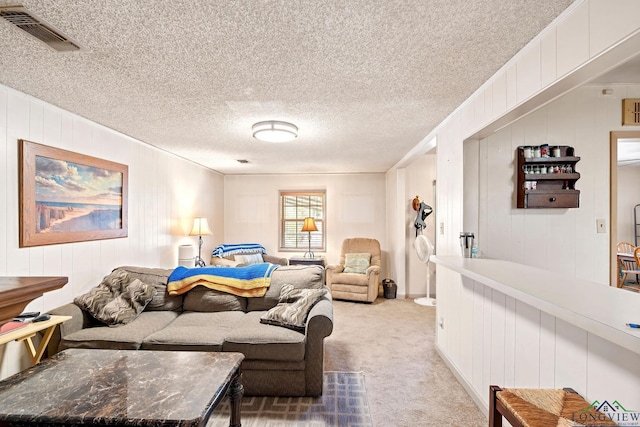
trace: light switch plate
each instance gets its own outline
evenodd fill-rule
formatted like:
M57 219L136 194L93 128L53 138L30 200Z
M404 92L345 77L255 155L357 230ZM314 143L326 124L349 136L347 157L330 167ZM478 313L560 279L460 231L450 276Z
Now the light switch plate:
M604 219L597 219L596 222L597 229L597 233L606 233L606 223Z

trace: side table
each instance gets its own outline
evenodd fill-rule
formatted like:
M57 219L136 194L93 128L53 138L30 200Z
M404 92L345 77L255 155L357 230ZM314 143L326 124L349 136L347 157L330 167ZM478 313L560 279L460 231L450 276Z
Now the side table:
M71 316L53 316L48 320L37 322L30 322L4 333L0 333L0 346L12 341L22 341L27 348L31 357L31 364L34 365L40 361L57 325L71 319ZM44 331L42 339L37 349L31 339L40 331Z
M292 265L317 265L323 267L325 267L325 259L320 257L312 258L307 258L295 257L293 258L289 258L289 264Z

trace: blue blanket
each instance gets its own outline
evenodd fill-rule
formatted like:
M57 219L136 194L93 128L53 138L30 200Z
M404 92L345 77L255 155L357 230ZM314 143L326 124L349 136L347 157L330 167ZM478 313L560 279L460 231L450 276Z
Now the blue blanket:
M222 244L218 246L212 251L212 255L222 258L232 255L239 254L255 253L259 253L266 254L266 249L262 245L250 243L243 244Z
M195 268L177 267L171 274L168 281L167 290L170 295L180 295L199 285L240 296L251 297L258 297L263 296L270 285L270 279L272 272L279 266L268 263L261 263L242 267L213 267Z

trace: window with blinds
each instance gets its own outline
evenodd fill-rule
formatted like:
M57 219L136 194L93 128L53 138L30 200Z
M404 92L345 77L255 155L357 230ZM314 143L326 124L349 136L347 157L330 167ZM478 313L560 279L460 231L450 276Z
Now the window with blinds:
M280 224L280 250L284 251L309 250L309 236L311 241L311 251L316 250L325 250L325 191L298 191L294 192L282 191L280 193L281 210L280 215L281 219ZM304 221L308 217L312 217L318 230L310 233L301 231L303 227Z

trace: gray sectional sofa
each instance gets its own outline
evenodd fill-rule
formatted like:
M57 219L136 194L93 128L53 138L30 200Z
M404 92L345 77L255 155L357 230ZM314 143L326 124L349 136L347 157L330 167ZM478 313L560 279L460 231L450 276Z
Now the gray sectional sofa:
M226 351L243 353L245 357L242 367L245 395L284 396L317 396L322 395L324 351L324 338L331 334L333 327L333 311L330 293L313 306L308 316L304 333L279 326L260 323L260 317L278 303L281 287L286 283L298 288L322 288L324 284L324 269L317 266L296 266L280 266L272 273L270 286L264 297L245 298L198 286L183 295L171 297L166 290L167 279L173 270L152 268L122 267L132 278L154 286L157 293L136 320L121 326L109 327L99 323L72 302L49 312L55 315L66 315L74 317L61 325L50 341L48 350L50 355L68 348L186 351Z

